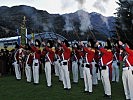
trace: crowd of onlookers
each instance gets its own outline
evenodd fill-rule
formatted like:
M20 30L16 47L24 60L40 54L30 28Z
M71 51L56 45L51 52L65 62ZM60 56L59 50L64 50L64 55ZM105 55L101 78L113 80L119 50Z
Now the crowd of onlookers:
M0 76L7 75L8 74L12 74L13 76L14 72L14 69L12 65L13 59L13 53L14 49L10 50L11 51L7 50L6 46L5 48L0 50Z

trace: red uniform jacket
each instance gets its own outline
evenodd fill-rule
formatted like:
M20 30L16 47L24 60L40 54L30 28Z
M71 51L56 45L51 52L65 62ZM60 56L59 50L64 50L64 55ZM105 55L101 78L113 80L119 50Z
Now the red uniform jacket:
M99 50L101 51L102 55L102 57L103 65L107 65L107 63L113 60L113 54L111 50L107 50L101 47ZM108 65L109 67L109 78L111 81L112 77L112 62Z
M125 48L124 46L124 48L128 54L127 59L132 67L133 65L133 50L132 50L126 46ZM129 66L127 62L126 61L126 66Z
M40 60L41 56L41 52L40 48L34 47L36 46L31 46L32 49L35 53L34 59L36 59Z
M55 53L58 55L59 59L61 59L61 56L63 52L62 50L56 49Z
M20 62L21 62L23 54L24 53L19 51L21 50L19 49L15 52L14 59L15 57L15 61Z
M45 47L48 54L46 54L46 55L47 60L51 60L50 61L52 64L54 60L54 50L53 52L52 48L48 48L47 46ZM48 57L50 58L47 58Z
M115 60L119 61L119 55L120 49L117 47L115 47L116 50L114 54L113 55L113 59L115 62Z
M79 60L81 57L82 56L82 52L76 48L74 48L76 55L77 59Z
M105 65L112 60L113 60L113 55L111 50L107 50L103 48L100 48L101 54L102 52L102 57L103 65Z
M100 58L99 52L100 51L96 50L95 51L94 59L96 63L98 63Z
M90 50L86 47L83 48L83 49L87 54L87 62L90 63L90 72L92 76L92 66L91 62L93 61L95 53L95 50L94 49L90 49ZM86 59L86 58L85 57L85 59Z
M62 46L64 51L63 54L63 60L69 60L71 55L71 50L63 44L60 45Z
M27 56L29 56L27 59L27 63L28 65L32 65L33 61L33 59L34 55L31 53Z
M14 57L15 61L19 61L19 49L15 51Z
M62 60L68 60L68 70L70 71L71 70L71 66L70 62L71 52L70 48L69 48L63 44L61 42L61 45L63 48L64 53L63 51L61 58L62 56Z
M86 47L83 48L86 53L87 53L87 57L88 63L91 63L93 60L95 54L95 50L93 49L90 50Z

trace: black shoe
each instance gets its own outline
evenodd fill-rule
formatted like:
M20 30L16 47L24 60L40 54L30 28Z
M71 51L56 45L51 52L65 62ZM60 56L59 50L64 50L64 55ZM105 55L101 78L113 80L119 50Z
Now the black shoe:
M40 83L33 83L34 85L38 85Z
M64 90L68 90L68 88L64 88Z
M111 95L104 94L104 97L110 99L112 98Z
M94 87L98 86L96 85L98 84L93 84Z
M88 92L90 96L93 92Z
M107 97L109 95L105 94L104 95L103 97Z
M83 91L83 93L89 93L89 91Z
M32 83L28 81L27 81L27 83Z
M117 83L114 81L112 81L112 83Z
M17 79L15 80L20 81L22 79Z
M64 88L64 90L72 90L69 88Z
M46 86L49 88L53 87L52 86L51 84L50 86Z
M62 82L60 79L59 82Z
M78 84L78 82L72 82L72 84Z

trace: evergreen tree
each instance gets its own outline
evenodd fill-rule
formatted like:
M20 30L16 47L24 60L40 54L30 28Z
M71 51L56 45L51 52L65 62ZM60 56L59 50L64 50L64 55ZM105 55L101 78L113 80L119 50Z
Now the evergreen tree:
M132 42L133 40L133 0L119 0L119 2L116 2L119 6L117 9L116 17L117 15L116 20L116 27L117 31L119 34L122 40L126 40L125 39Z

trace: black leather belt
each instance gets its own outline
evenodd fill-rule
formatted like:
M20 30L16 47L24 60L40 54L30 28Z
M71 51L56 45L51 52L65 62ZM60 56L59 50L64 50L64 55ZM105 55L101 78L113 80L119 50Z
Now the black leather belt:
M62 62L62 65L67 65L67 62Z
M105 66L101 66L102 71L103 70L106 70L106 66L104 65Z
M86 68L90 68L90 64L86 64L85 66Z

